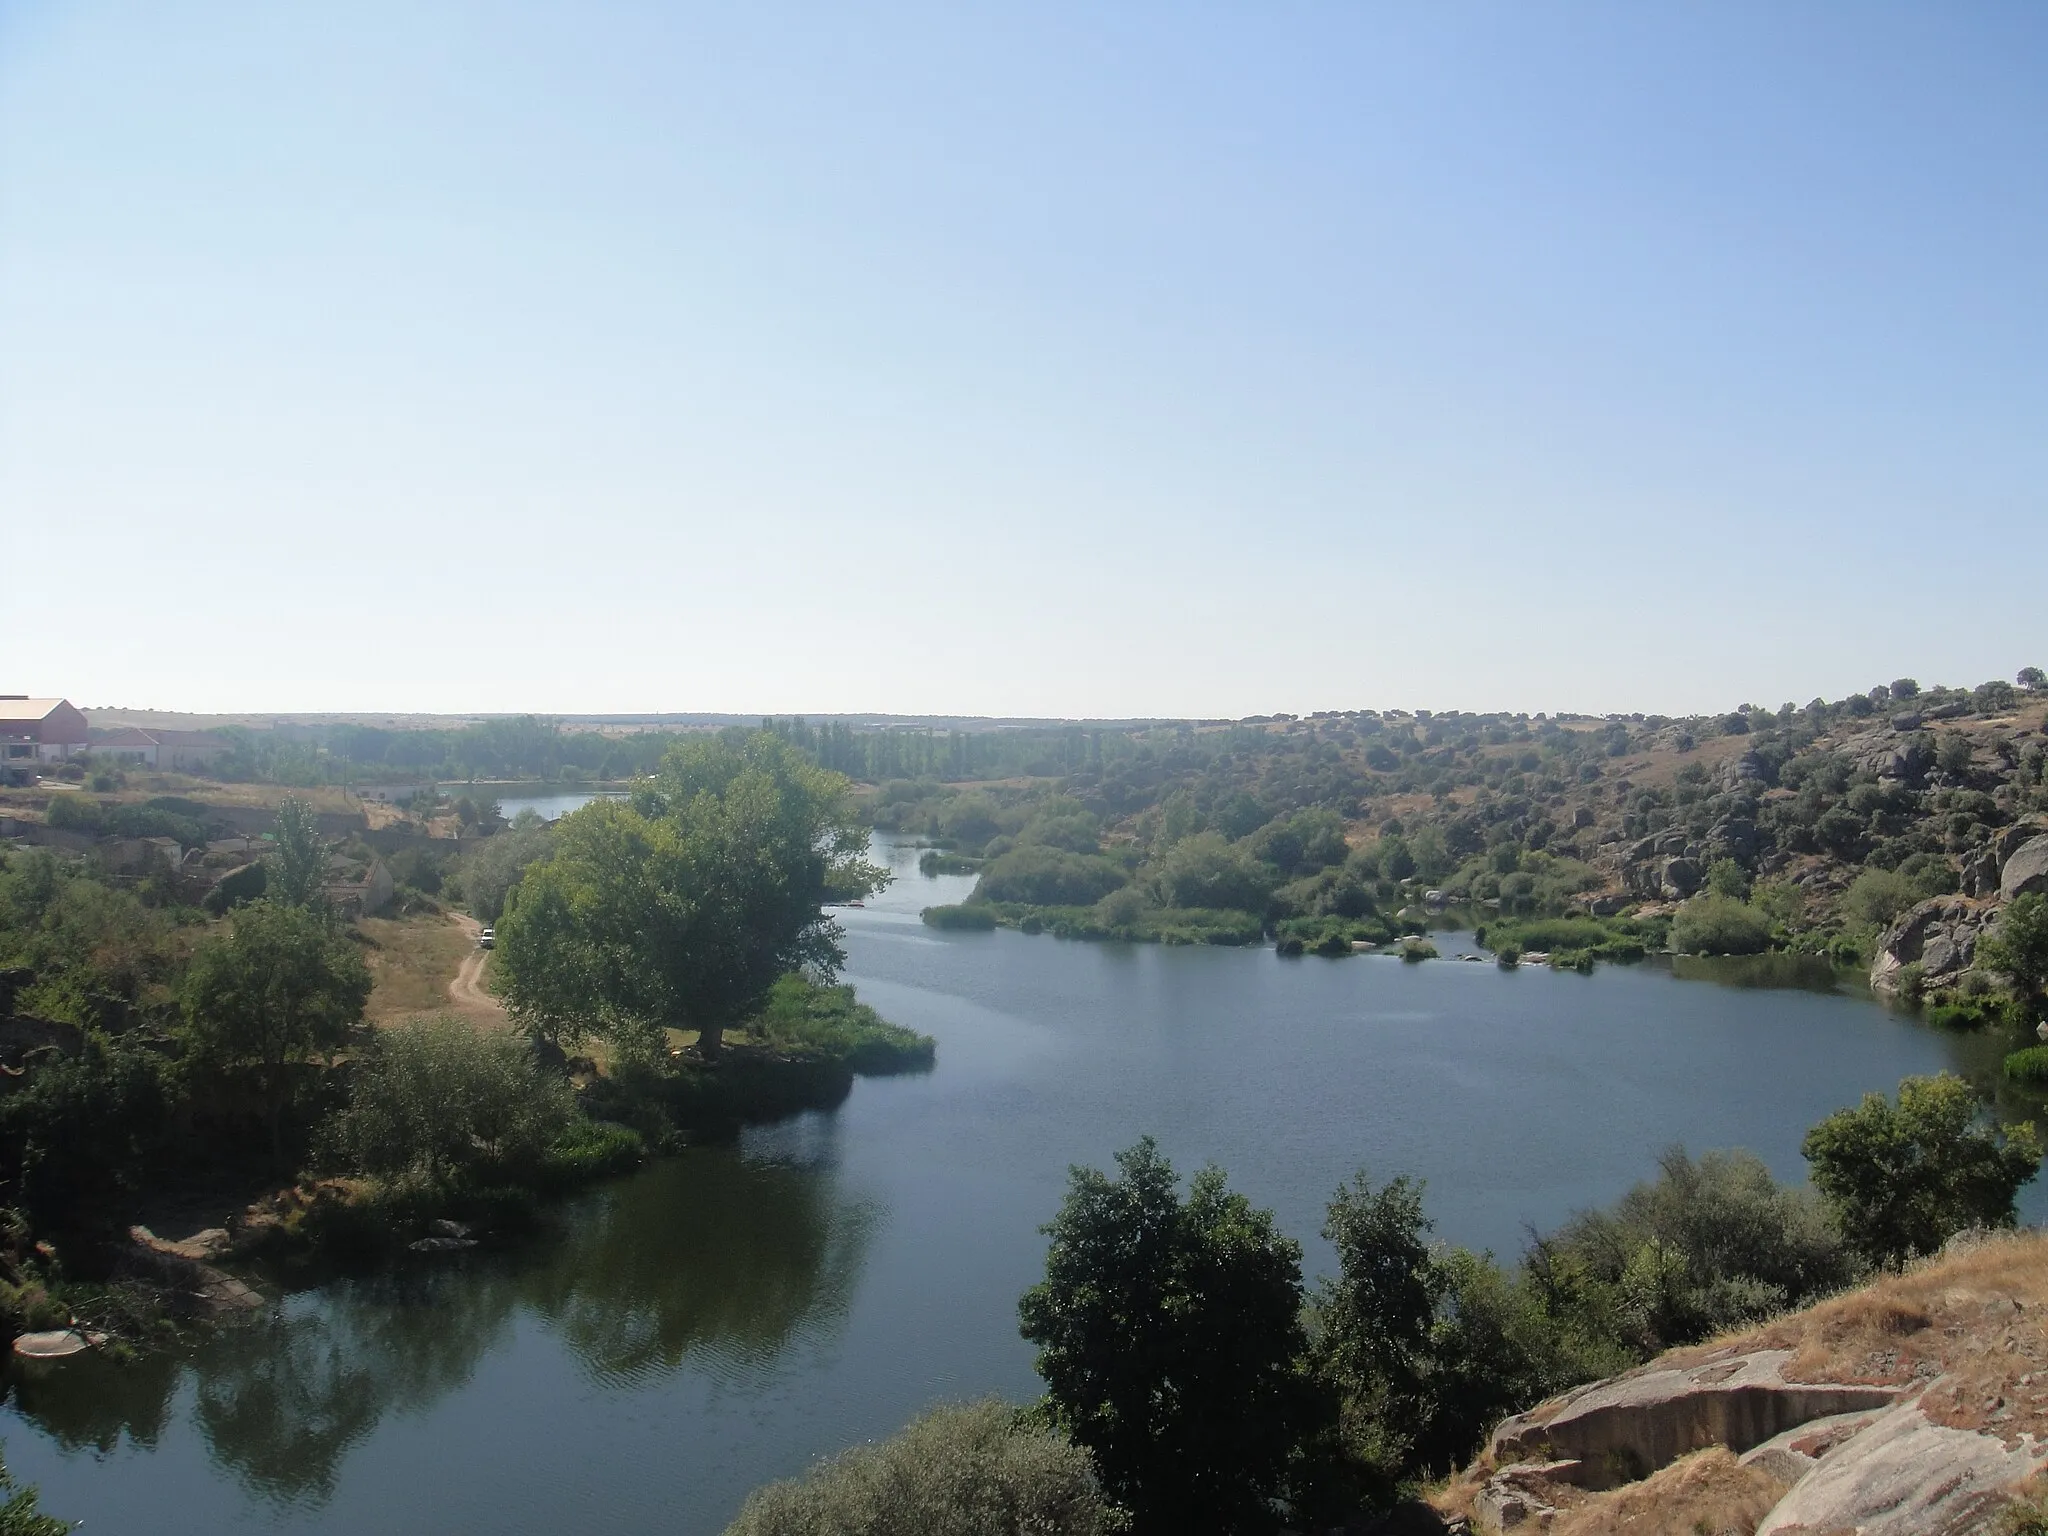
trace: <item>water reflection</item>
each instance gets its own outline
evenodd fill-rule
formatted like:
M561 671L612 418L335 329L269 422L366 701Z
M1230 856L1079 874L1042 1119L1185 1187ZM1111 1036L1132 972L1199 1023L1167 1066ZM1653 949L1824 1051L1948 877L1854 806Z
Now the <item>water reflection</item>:
M13 1386L18 1409L65 1449L110 1454L121 1440L154 1448L170 1422L189 1416L175 1401L189 1380L190 1412L211 1458L255 1497L274 1505L323 1503L334 1493L348 1453L390 1415L424 1414L468 1382L482 1361L507 1343L521 1314L539 1317L598 1382L628 1387L688 1365L730 1385L767 1372L795 1340L828 1336L844 1318L877 1215L874 1205L845 1198L836 1184L829 1130L819 1123L786 1127L748 1156L734 1148L696 1149L593 1193L563 1209L559 1231L518 1253L422 1261L370 1280L339 1280L290 1298L261 1319L223 1328L187 1354L160 1353L125 1366L92 1356Z
M332 1492L343 1455L389 1413L421 1412L467 1381L479 1361L502 1336L517 1303L510 1277L488 1265L456 1265L436 1270L419 1269L366 1282L338 1282L319 1295L300 1296L261 1323L229 1330L195 1359L196 1418L216 1462L233 1472L251 1492L274 1500L323 1499Z
M86 1355L52 1368L14 1374L10 1384L15 1403L65 1450L109 1455L124 1438L134 1445L154 1448L159 1442L169 1421L171 1400L183 1367L175 1357L160 1354L144 1357L129 1365L119 1365L99 1355Z
M723 1380L743 1377L770 1365L795 1338L842 1321L877 1214L870 1205L844 1200L818 1161L744 1157L731 1149L705 1148L656 1166L612 1191L580 1224L576 1244L524 1282L535 1308L554 1323L582 1363L602 1382L632 1382L654 1371L674 1370L689 1358Z
M1845 986L1857 973L1839 968L1825 957L1784 952L1768 952L1743 956L1673 956L1671 962L1673 974L1681 979L1711 981L1726 986L1749 989L1800 990L1832 994Z

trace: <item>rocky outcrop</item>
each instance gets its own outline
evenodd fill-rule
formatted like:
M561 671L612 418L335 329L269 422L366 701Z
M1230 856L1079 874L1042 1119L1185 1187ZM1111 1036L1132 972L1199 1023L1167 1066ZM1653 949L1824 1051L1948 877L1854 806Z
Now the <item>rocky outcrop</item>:
M1999 879L1998 895L2002 901L2010 901L2026 894L2041 893L2048 894L2048 835L2038 835L2024 842L2004 860Z
M128 1247L121 1257L124 1269L152 1280L200 1315L216 1315L259 1309L266 1305L262 1297L247 1285L213 1266L210 1260L224 1256L231 1243L226 1229L210 1229L178 1242L159 1238L147 1226L130 1227Z
M1638 1370L1564 1394L1499 1425L1482 1460L1435 1499L1467 1510L1479 1532L1726 1530L1765 1536L1972 1536L1998 1529L2002 1513L2048 1472L2048 1235L2030 1233L1962 1243L1936 1261L1788 1316L1729 1343L1673 1352Z
M1925 985L1936 987L1951 983L1973 964L1976 944L1995 914L1994 909L1963 897L1935 897L1907 909L1878 939L1869 979L1870 987L1884 994L1898 991L1901 971L1908 965L1918 963Z
M1740 1454L1811 1420L1891 1405L1901 1394L1894 1387L1798 1383L1785 1379L1792 1351L1766 1351L1706 1362L1686 1369L1653 1367L1577 1390L1528 1415L1506 1420L1496 1431L1491 1444L1496 1460L1516 1462L1540 1453L1549 1460L1568 1458L1592 1468L1593 1486L1636 1480L1690 1452L1718 1444Z

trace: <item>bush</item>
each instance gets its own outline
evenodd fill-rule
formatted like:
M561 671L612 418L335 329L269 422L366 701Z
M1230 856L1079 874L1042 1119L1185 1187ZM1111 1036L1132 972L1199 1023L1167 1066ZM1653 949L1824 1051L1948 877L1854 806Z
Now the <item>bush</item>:
M797 1480L771 1484L751 1494L725 1536L1104 1536L1119 1525L1095 1483L1087 1453L1055 1433L1023 1426L1015 1413L996 1401L928 1412L887 1441L846 1451Z
M1412 963L1439 958L1439 950L1432 942L1421 938L1411 938L1402 945L1400 950L1402 961Z
M1739 955L1760 953L1770 947L1771 931L1767 918L1750 906L1723 896L1708 895L1693 898L1682 906L1673 921L1671 936L1672 947L1681 953L1703 955Z
M992 860L984 870L974 893L977 900L1048 906L1089 905L1126 883L1125 871L1107 859L1043 845L1020 845Z
M119 1191L139 1187L158 1168L169 1142L171 1099L163 1065L154 1052L88 1032L79 1055L60 1058L31 1069L22 1087L0 1101L0 1168L11 1169L20 1203L41 1222L83 1214Z
M327 1140L331 1153L352 1169L388 1178L411 1176L432 1184L476 1178L486 1171L532 1176L576 1116L574 1096L565 1080L538 1067L529 1041L507 1032L481 1030L460 1019L429 1016L382 1031L354 1069L347 1106L331 1124Z
M1971 1227L2012 1226L2018 1189L2038 1176L2043 1147L2033 1125L2014 1126L2004 1135L1979 1124L1979 1101L1968 1083L1947 1073L1902 1080L1895 1105L1880 1094L1867 1095L1860 1106L1837 1112L1810 1129L1802 1147L1815 1185L1834 1208L1849 1243L1873 1263L1891 1265L1938 1250L1949 1236Z
M203 909L212 915L220 916L235 908L262 898L268 886L268 866L260 860L240 867L223 876L207 893L202 902Z
M2025 1048L2007 1055L2003 1063L2003 1075L2010 1080L2032 1085L2048 1084L2048 1045Z
M795 973L781 978L771 990L767 1006L748 1028L766 1044L782 1050L812 1051L846 1063L851 1070L862 1075L882 1075L931 1069L935 1056L935 1042L929 1037L882 1019L872 1008L858 1002L851 986L824 986Z
M1181 840L1162 859L1154 877L1164 904L1172 907L1263 912L1273 887L1271 872L1259 862L1214 833L1203 833Z

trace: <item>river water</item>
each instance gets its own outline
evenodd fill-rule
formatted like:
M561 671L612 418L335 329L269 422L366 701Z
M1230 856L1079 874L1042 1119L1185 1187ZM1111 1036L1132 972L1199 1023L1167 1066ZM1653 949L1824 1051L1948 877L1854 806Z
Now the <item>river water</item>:
M1043 1237L1071 1162L1098 1164L1148 1131L1185 1171L1215 1160L1325 1266L1317 1230L1326 1198L1355 1169L1424 1176L1440 1237L1513 1255L1524 1232L1621 1193L1667 1144L1752 1147L1784 1178L1803 1175L1797 1143L1813 1120L1907 1074L1958 1065L1981 1044L1929 1032L1850 993L1682 980L1650 964L1579 974L1373 957L1280 959L1273 951L1102 945L924 929L919 908L964 897L972 879L920 877L909 846L881 844L898 884L844 920L852 982L885 1015L938 1037L938 1067L925 1076L859 1082L841 1109L752 1132L735 1148L698 1149L578 1199L561 1212L560 1233L510 1254L468 1255L288 1296L260 1321L125 1368L87 1357L11 1388L0 1418L8 1466L89 1533L378 1532L696 1536L720 1531L750 1487L852 1442L887 1433L934 1400L1037 1391L1014 1304L1042 1267Z

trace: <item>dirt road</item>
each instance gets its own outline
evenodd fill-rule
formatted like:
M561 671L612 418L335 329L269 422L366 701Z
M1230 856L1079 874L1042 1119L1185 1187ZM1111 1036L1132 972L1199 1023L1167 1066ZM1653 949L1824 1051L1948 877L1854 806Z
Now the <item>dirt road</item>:
M480 1023L503 1025L509 1020L501 1003L481 986L481 976L490 952L474 947L461 963L448 988L450 998L457 1012ZM451 912L449 916L473 941L482 930L482 924L466 914Z

